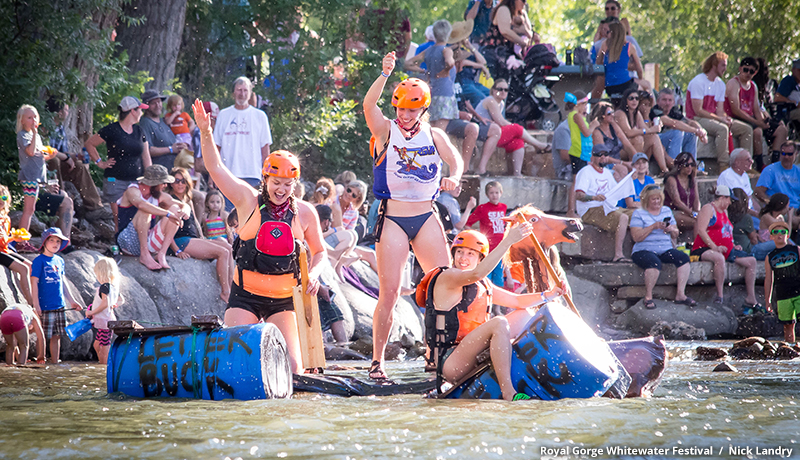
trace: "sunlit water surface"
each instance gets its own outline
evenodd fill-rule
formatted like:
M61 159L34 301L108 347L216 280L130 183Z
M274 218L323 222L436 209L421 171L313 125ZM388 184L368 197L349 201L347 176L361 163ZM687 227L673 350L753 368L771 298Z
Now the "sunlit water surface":
M675 342L668 345L674 357L659 388L653 398L618 400L607 399L507 402L500 401L430 400L417 395L345 398L305 393L296 394L289 400L241 401L149 400L106 394L105 366L81 363L66 364L45 369L0 368L0 458L245 458L370 459L389 458L447 459L538 458L545 456L567 458L745 458L750 447L751 458L777 458L763 449L792 449L791 457L800 457L800 429L798 397L800 393L800 362L734 362L740 373L711 372L716 363L691 361L691 350L698 344ZM390 376L402 380L425 378L420 361L388 364ZM642 452L612 450L617 449L664 448L660 451ZM693 447L712 451L679 451ZM365 362L343 363L363 368ZM729 342L715 344L727 348Z

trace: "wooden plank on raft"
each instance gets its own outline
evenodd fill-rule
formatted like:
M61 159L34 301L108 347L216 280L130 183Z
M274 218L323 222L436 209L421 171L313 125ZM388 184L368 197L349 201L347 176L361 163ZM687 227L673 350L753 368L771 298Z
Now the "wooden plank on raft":
M301 245L301 251L299 257L301 280L301 285L293 287L293 297L298 329L298 333L304 369L310 369L325 368L326 366L319 308L316 295L310 295L306 294L308 283L308 259L304 245Z

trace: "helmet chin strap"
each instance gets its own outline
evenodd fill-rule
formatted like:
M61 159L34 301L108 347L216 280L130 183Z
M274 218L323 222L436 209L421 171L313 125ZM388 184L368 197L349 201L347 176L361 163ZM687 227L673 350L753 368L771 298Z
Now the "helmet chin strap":
M397 124L399 128L407 133L404 137L408 140L412 138L420 131L421 123L419 119L417 119L414 125L409 129L405 128L401 123L399 119L395 119L395 123Z

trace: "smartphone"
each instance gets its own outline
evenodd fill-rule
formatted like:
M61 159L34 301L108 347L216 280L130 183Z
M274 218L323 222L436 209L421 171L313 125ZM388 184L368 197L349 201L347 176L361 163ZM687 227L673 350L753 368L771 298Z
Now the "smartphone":
M671 218L669 217L667 217L663 219L663 223L667 225L669 225L671 221Z

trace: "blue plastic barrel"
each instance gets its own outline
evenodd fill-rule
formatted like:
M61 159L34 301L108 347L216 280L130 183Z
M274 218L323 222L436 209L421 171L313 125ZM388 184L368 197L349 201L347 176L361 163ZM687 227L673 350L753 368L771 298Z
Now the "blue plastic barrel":
M107 388L109 393L119 392L136 397L171 397L216 400L232 398L242 400L288 398L292 393L292 377L284 337L275 325L266 323L209 330L194 330L166 333L134 332L127 336L118 337L110 349L107 371Z
M92 329L92 323L90 319L86 318L69 325L65 329L66 333L70 341L74 341L79 337Z
M513 344L511 375L515 390L536 399L551 400L566 398L587 398L603 395L619 377L616 359L607 344L601 339L575 314L559 304L550 303L538 311L529 322L524 332ZM448 398L477 399L502 399L502 393L492 365L461 384L447 395Z

